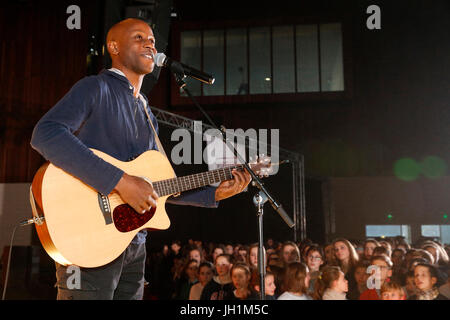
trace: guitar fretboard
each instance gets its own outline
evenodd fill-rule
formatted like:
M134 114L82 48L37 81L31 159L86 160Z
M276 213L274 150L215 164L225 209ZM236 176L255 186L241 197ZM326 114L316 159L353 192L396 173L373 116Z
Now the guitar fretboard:
M153 182L153 186L155 190L159 196L163 196L170 195L185 191L191 190L227 180L233 179L232 170L235 169L239 170L243 170L243 165L235 165L201 173L180 177Z

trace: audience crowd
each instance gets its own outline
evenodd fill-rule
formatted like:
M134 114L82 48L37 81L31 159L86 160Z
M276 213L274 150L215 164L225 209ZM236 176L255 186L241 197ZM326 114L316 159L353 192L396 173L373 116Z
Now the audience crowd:
M441 243L435 239L423 239L412 246L402 237L360 240L355 242L344 238L336 238L330 243L319 245L306 238L299 243L290 241L278 242L268 238L264 246L265 298L269 300L448 300L450 296L450 267L449 260L450 246ZM260 296L260 277L258 265L258 244L206 243L199 241L190 240L183 244L179 241L174 241L156 252L148 252L146 278L146 299L173 300L258 300Z

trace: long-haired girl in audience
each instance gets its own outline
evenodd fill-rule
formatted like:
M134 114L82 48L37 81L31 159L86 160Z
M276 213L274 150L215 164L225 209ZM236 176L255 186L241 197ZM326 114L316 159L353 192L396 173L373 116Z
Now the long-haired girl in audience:
M355 282L353 286L349 286L349 289L346 296L348 300L359 300L361 293L367 290L367 280L369 276L366 269L370 266L370 261L362 260L355 265L353 274Z
M286 265L292 262L300 262L300 252L299 248L294 242L290 241L285 241L282 245L281 250L282 260L285 265Z
M315 286L314 297L315 300L346 300L346 294L348 290L348 282L345 278L344 274L339 267L335 266L327 266L322 269L320 276L318 278Z
M287 264L284 276L283 291L284 291L278 298L278 300L311 300L311 297L307 295L307 291L309 286L309 272L308 268L304 263L298 262L292 262Z
M359 260L359 257L353 245L346 239L342 238L338 238L333 241L333 246L335 250L335 254L337 263L336 263L341 269L344 273L348 282L349 288L354 288L356 285L356 281L354 277L354 269Z
M202 291L201 295L200 300L223 300L226 295L233 287L231 278L230 274L230 270L233 264L233 259L231 255L226 254L222 254L217 257L215 263L215 267L217 275L212 278L205 286Z
M201 294L203 290L203 289L209 281L213 278L214 274L214 267L212 263L208 261L204 261L206 262L201 263L198 269L198 275L197 273L198 282L191 287L189 295L189 300L200 300Z
M265 292L265 299L268 300L276 300L276 296L275 291L276 291L275 276L271 271L266 271L264 280ZM257 269L254 269L252 273L251 281L251 285L254 290L258 293L258 297L260 297L260 283L260 275Z
M337 263L346 276L348 272L353 269L359 260L359 258L353 245L346 239L342 238L338 238L333 241L333 245L335 250L335 254L337 261Z
M364 243L363 247L364 251L363 257L365 258L362 260L370 261L371 258L373 254L373 250L380 245L378 241L374 239L367 239Z
M250 282L251 278L251 273L250 268L246 263L238 262L232 266L231 271L231 277L234 289L227 294L224 298L224 300L257 300L258 298L256 291L252 287Z
M258 269L258 263L259 249L259 245L258 243L254 243L249 246L249 257L248 262L251 269ZM265 248L263 247L264 256L263 263L264 261L264 266L267 266L267 257Z

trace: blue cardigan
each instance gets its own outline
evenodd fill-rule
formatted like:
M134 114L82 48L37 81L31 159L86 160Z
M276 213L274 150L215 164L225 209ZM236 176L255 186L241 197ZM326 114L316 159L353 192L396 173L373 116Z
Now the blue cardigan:
M45 158L57 166L80 179L104 195L108 195L114 188L123 175L123 171L95 155L89 148L97 149L110 155L121 161L128 161L135 158L147 150L157 150L154 135L144 110L144 105L140 99L133 96L133 88L126 77L108 70L103 70L100 74L86 77L78 81L64 97L39 120L33 131L31 145ZM169 203L213 208L219 206L215 199L215 188L209 186L198 190L186 192L178 197L168 197ZM158 132L158 124L151 110L147 108L156 131ZM145 241L145 237L140 236L140 242Z

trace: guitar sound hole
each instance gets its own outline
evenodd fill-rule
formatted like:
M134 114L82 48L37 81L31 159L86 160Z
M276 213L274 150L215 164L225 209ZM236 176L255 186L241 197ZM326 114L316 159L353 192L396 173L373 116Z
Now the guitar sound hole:
M150 211L146 211L144 214L140 214L135 211L132 207L127 204L123 204L118 206L114 209L113 215L113 219L115 227L121 232L127 232L135 230L142 226L150 220L153 216L156 210L156 206L155 208L152 207Z

